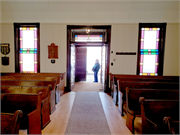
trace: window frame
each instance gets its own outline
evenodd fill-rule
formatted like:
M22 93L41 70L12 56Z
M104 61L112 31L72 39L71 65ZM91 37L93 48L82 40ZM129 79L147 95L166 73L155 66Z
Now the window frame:
M19 28L22 27L37 27L37 73L40 73L40 23L14 23L14 38L15 54L15 73L20 73L20 66L19 61L20 57L19 53L20 47L20 42L19 38L20 34L18 33L20 33Z
M166 27L167 23L139 23L139 32L138 37L139 35L138 40L138 48L137 63L137 75L139 75L140 71L140 60L141 52L140 54L141 40L141 28L149 28L156 27L160 28L159 44L159 64L157 74L158 72L158 76L163 76L163 72L164 58L165 41L166 31Z

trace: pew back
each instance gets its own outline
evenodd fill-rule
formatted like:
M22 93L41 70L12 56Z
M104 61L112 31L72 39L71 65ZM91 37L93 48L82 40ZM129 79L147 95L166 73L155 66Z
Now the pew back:
M55 90L56 85L56 81L55 80L53 81L46 81L32 80L1 80L1 85L5 85L20 86L46 86L51 85L52 86L52 90Z
M174 99L178 100L179 98L179 90L162 89L142 89L144 88L138 89L126 88L126 101L127 109L128 111L132 110L133 111L140 111L140 107L139 100L140 97L143 97L147 99Z
M42 98L43 100L47 98L47 96L48 98L50 93L51 87L51 85L45 86L17 86L5 85L1 85L1 93L14 93L19 94L17 93L26 94L30 93L33 94L31 93L38 94L40 92L42 92Z
M6 113L13 113L17 110L22 110L23 114L20 125L21 130L22 129L27 128L28 130L28 134L41 134L41 108L42 94L41 92L38 94L19 94L5 93L1 93L1 112Z
M50 92L50 113L51 113L56 109L55 102L56 104L55 99L55 94L56 88L55 90L56 86L56 81L46 81L30 80L25 80L27 81L19 80L5 80L7 81L2 80L1 83L2 87L4 85L21 86L46 86L50 85L52 86L52 90Z
M134 133L134 120L136 116L140 116L141 114L141 110L139 102L139 98L142 97L144 97L148 99L174 99L178 100L179 98L179 90L163 89L142 89L144 88L138 89L132 89L127 87L126 90L126 105L127 115L126 124L129 129Z
M39 94L37 93L42 92L42 107L41 111L42 117L42 130L48 123L49 125L50 119L50 112L49 114L50 108L50 103L49 105L50 97L50 85L46 86L30 86L32 87L28 86L9 86L11 85L7 86L7 85L5 86L1 86L1 93L14 93L19 94L17 93L26 94Z
M120 82L118 79L117 84L118 88L118 92L114 92L114 94L113 101L117 104L118 101L118 109L121 114L122 115L123 115L123 111L126 110L123 106L124 106L126 99L126 92L125 94L126 87L131 88L136 88L153 89L173 89L171 90L175 89L175 90L179 89L179 83L173 82L144 82L146 81L140 82L128 82L124 81Z
M46 77L32 76L1 76L1 80L33 80L46 81L52 81L56 80L57 82L57 77Z
M157 133L166 134L168 131L168 129L164 128L163 119L165 116L169 116L170 117L174 120L180 121L179 120L179 100L169 100L151 99L145 99L144 97L140 97L139 102L140 100L141 108L142 126L142 133L145 134L145 133L152 134Z

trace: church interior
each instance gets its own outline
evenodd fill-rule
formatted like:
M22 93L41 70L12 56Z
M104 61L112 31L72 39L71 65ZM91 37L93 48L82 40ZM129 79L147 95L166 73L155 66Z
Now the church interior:
M29 134L55 134L59 135L88 134L110 134L114 135L125 134L179 134L179 102L180 50L180 44L179 40L180 34L180 0L67 0L0 0L0 17L1 71L1 134L20 134L24 135ZM99 63L99 69L95 70L95 69Z

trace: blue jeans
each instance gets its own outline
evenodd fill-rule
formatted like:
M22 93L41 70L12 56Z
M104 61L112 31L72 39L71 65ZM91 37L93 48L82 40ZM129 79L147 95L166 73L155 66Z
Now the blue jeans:
M94 82L98 82L98 75L97 77L98 72L94 72Z

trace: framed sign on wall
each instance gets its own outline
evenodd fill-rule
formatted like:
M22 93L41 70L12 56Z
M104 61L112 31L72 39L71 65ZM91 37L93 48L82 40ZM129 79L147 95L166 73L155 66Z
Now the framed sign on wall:
M54 43L50 43L52 44L48 46L48 59L58 59L58 45L57 47ZM55 60L51 60L51 63L55 63Z

